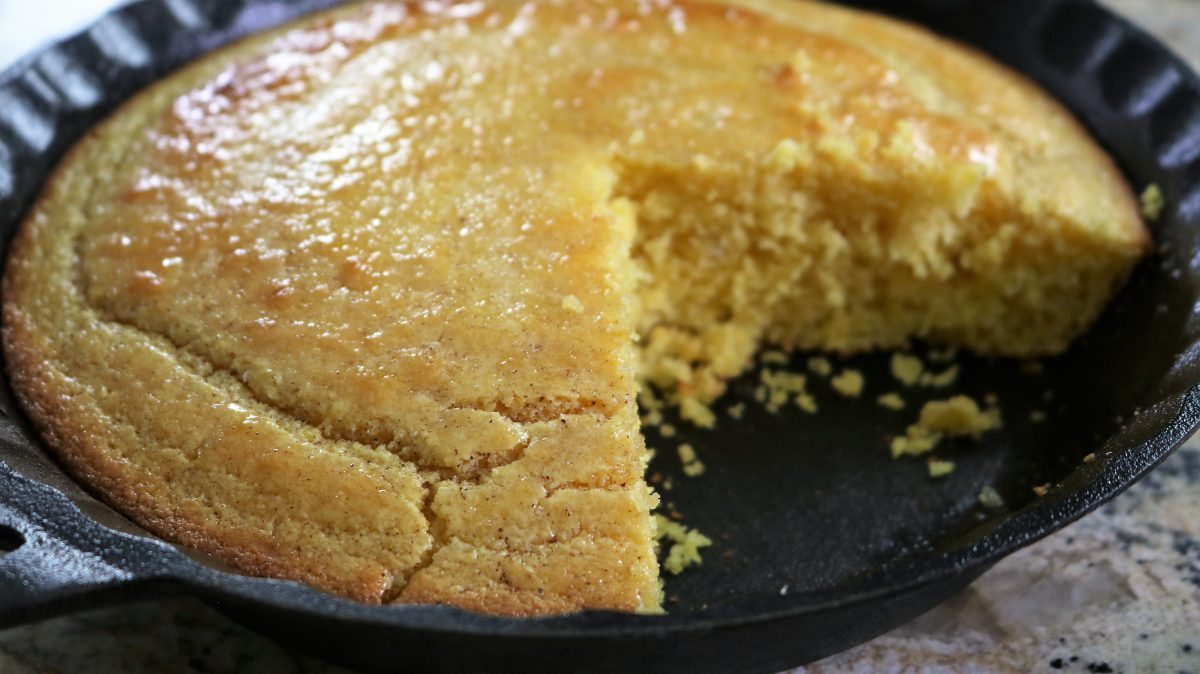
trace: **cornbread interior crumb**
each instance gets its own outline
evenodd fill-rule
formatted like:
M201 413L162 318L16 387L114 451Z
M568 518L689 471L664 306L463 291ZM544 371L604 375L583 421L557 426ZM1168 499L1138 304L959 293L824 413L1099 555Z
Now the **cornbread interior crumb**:
M765 344L767 364L798 348L850 353L904 346L914 338L989 355L1032 357L1060 352L1090 324L1148 246L1135 201L1113 165L1063 109L1017 75L921 30L836 7L789 0L550 2L487 1L465 4L374 2L342 8L220 51L145 91L87 137L61 165L16 237L4 281L4 342L15 390L41 433L78 478L147 528L258 574L296 579L359 600L444 603L497 614L536 615L590 608L654 611L661 602L642 425L660 425L666 404L698 427L717 425L712 404ZM992 411L951 399L910 426L900 453L926 451L943 435L984 432ZM769 407L818 408L803 375L774 371L756 392ZM709 538L660 518L658 532L673 541L663 568L674 573L695 562ZM906 385L918 385L926 368L915 356L897 356L892 371ZM830 384L845 393L862 387L845 372ZM828 378L833 366L814 358L811 373ZM953 380L952 367L931 375L930 385Z

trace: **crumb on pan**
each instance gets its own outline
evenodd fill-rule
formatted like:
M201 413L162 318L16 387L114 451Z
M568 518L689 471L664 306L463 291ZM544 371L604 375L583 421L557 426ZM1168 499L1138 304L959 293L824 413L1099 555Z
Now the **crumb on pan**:
M788 355L781 351L775 350L765 350L760 355L760 360L763 364L780 365L786 365L789 361Z
M896 353L892 356L890 367L892 375L899 381L906 386L913 386L918 383L924 370L924 366L920 358L910 354Z
M978 496L978 501L984 507L993 510L997 510L1004 507L1004 502L1001 496L997 490L991 486L984 486L981 490Z
M805 411L815 411L815 403L809 395L806 387L807 381L805 375L781 370L763 369L760 374L762 397L759 402L763 403L767 410L773 413L777 412L794 398L803 410L807 407L812 409Z
M945 363L952 362L958 355L958 347L949 346L939 349L934 349L928 352L927 357L930 362L939 363Z
M710 429L715 427L716 417L710 407L695 398L689 397L683 397L680 401L679 413L682 418L689 421L700 428Z
M891 452L893 459L908 455L915 456L922 455L932 451L942 438L942 434L928 429L922 426L914 424L909 426L905 435L894 438L891 443Z
M833 366L829 359L819 356L814 356L807 359L807 367L809 371L821 377L829 377L833 370Z
M886 408L894 410L899 410L904 408L906 403L902 396L895 392L890 392L879 396L877 399L878 404Z
M830 385L840 394L846 397L858 397L861 393L863 389L865 381L863 375L858 370L850 369L846 369L830 380Z
M930 458L927 462L928 472L930 477L936 479L948 476L955 470L955 462Z
M674 575L678 575L691 566L698 566L702 564L701 549L712 545L712 540L695 529L691 529L660 514L656 513L654 517L657 528L656 533L657 538L671 542L666 559L662 562L662 569Z
M705 473L705 466L699 459L693 446L687 443L682 443L677 449L684 474L689 477L696 477Z
M905 435L894 438L891 444L892 458L908 455L921 455L929 452L945 437L959 437L966 436L978 438L985 432L998 428L1001 424L1000 411L996 408L981 409L975 401L967 396L959 395L943 401L930 401L923 406L919 414L918 421L907 428Z
M1160 218L1165 206L1165 199L1160 187L1156 183L1152 183L1140 194L1140 210L1145 219L1150 222L1155 222Z
M795 402L796 406L808 414L816 414L818 411L818 407L815 398L810 394L806 392L803 392L796 395Z
M943 433L949 436L969 436L977 438L987 431L1001 427L1001 417L998 408L981 409L973 399L964 395L957 395L943 401L930 401L922 407L917 424L932 431Z
M938 374L931 371L923 372L918 379L919 385L934 388L945 388L954 384L958 377L959 373L959 365L953 365Z

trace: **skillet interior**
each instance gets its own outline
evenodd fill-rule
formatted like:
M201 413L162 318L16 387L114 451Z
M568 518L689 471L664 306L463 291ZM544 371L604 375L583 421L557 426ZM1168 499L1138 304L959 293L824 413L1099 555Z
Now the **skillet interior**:
M810 640L752 658L756 669L793 664L847 647L925 609L1011 550L1065 524L1108 499L1162 459L1193 430L1199 413L1189 397L1200 366L1200 326L1194 310L1200 300L1200 270L1192 260L1200 233L1200 87L1195 76L1151 40L1087 1L920 0L902 4L864 0L853 2L912 18L983 49L1036 79L1069 105L1118 159L1136 190L1157 182L1167 197L1167 210L1154 230L1160 253L1146 262L1095 328L1065 356L1046 362L1043 374L1024 375L1015 363L960 357L964 373L955 389L975 395L996 392L1004 408L1005 428L977 443L963 443L942 454L959 464L945 481L931 482L922 462L892 462L885 438L903 429L924 397L906 392L908 411L895 413L873 403L874 396L893 389L885 355L868 355L839 362L863 370L868 384L862 400L844 400L822 389L818 417L785 411L769 416L753 400L757 372L739 379L719 407L746 401L747 417L737 424L726 418L716 431L687 430L668 441L647 430L648 442L661 450L651 470L671 475L676 486L665 498L715 541L703 566L666 582L671 616L663 619L597 614L521 622L471 617L450 609L411 607L378 611L349 605L303 588L241 578L197 565L158 542L108 560L134 579L187 582L203 594L266 620L280 611L311 612L323 621L335 613L386 631L400 625L450 633L475 631L530 636L660 637L709 631L791 615L821 616L844 633L820 638L817 620ZM0 78L0 227L7 238L53 163L80 134L130 93L180 63L234 37L331 2L146 0L110 16L91 31L13 67ZM6 514L29 527L29 513L63 510L60 522L42 522L47 536L66 536L75 548L109 544L101 528L92 540L69 532L78 516L61 508L61 489L91 518L122 531L137 529L86 495L48 459L5 399L0 470L29 477L52 488L0 496L0 526ZM702 478L683 478L671 448L683 440L695 445L708 468ZM976 495L985 484L998 488L1007 506L994 512L981 508ZM860 600L879 609L872 621L842 609ZM1046 498L1035 498L1031 486L1055 484ZM1030 420L1033 409L1049 414L1046 424Z

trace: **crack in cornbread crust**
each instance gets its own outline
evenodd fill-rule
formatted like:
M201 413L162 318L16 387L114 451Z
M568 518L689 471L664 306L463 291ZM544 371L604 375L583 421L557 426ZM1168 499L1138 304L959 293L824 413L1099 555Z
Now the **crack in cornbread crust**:
M5 340L17 389L38 425L78 475L149 528L259 573L297 578L360 600L429 601L515 615L581 608L652 608L657 600L644 458L634 407L638 359L630 342L637 316L644 378L706 400L745 365L761 340L850 351L894 344L911 336L941 338L983 351L1057 350L1096 313L1146 244L1115 169L1059 108L1018 79L923 33L853 13L801 3L569 3L422 6L378 3L312 20L267 50L259 38L189 69L130 104L68 159L18 237L6 279ZM1004 246L1043 226L1050 261L1074 274L1064 288L1084 287L1040 341L1006 345L987 319L958 332L919 320L932 299L970 285L969 251L995 249L985 263L1029 276L1038 291L1059 292ZM1082 174L1057 182L1068 197L1025 190L1022 137L1057 145ZM890 305L872 291L898 277L919 279L904 323L871 325ZM991 105L1019 120L1012 132L962 120L964 106ZM865 242L891 266L856 286L840 281L880 258L836 256ZM748 270L762 285L738 290L725 262L772 257L775 266ZM997 206L966 247L954 244L978 204ZM942 92L939 81L979 71L979 91ZM1028 323L1004 314L1031 304L1005 300L991 304L1000 325ZM985 286L970 305L1023 289ZM843 88L849 110L816 110ZM847 231L878 226L885 235L853 240ZM1096 261L1096 274L1070 266L1080 257ZM762 246L743 256L736 236ZM681 239L698 255L677 254ZM658 268L654 250L672 252Z

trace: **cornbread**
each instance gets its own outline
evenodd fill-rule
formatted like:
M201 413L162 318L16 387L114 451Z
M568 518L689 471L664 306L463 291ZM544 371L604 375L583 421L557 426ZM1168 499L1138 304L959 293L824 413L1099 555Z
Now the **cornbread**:
M894 392L881 395L877 399L878 404L886 408L894 410L899 410L904 408L906 404L902 396Z
M985 508L994 510L999 509L1004 507L1004 500L996 489L990 486L984 486L981 490L978 496L979 503Z
M919 382L924 372L924 364L919 357L910 354L896 353L891 357L890 367L893 377L906 386L914 386Z
M918 420L907 428L905 435L892 439L891 451L894 458L906 455L918 455L928 453L945 437L967 437L978 438L986 432L1002 426L1000 410L994 407L983 409L969 396L957 395L945 400L928 402L920 409Z
M662 515L656 515L657 536L671 543L663 563L663 569L674 575L681 573L688 567L702 564L701 549L712 545L712 540L695 529L691 529Z
M927 462L927 469L930 477L934 479L939 479L948 476L956 469L955 462L930 458Z
M659 605L653 495L643 479L646 459L636 400L653 400L652 385L699 427L717 423L710 404L763 344L847 352L896 347L915 337L996 356L1057 354L1090 324L1148 246L1135 200L1113 166L1063 109L1018 76L922 30L866 14L794 0L482 2L461 4L377 2L346 7L218 52L143 92L83 140L60 165L15 239L4 279L4 344L14 388L35 425L73 473L113 505L159 535L215 555L251 573L296 579L357 600L444 603L496 614L536 615L590 608L654 611ZM668 555L668 570L694 562L707 539L686 533ZM795 380L781 384L800 406L815 405Z
M1147 220L1153 222L1159 219L1165 206L1165 201L1160 187L1156 184L1151 184L1142 192L1139 198L1140 208L1142 214Z
M865 384L865 380L861 372L851 369L844 370L831 379L830 383L834 390L843 396L848 397L858 397L861 393Z

